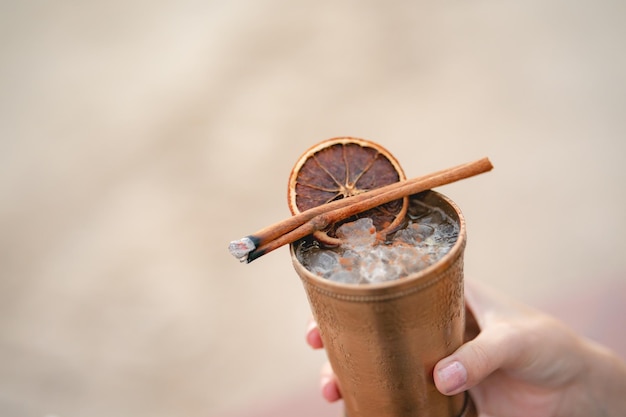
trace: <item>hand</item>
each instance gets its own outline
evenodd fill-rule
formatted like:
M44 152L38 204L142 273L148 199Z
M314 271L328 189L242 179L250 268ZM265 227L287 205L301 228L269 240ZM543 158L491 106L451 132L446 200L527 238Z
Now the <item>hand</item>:
M609 350L581 337L553 318L507 298L477 283L466 283L465 294L467 312L466 343L455 352L437 363L433 375L435 384L442 394L452 395L469 390L480 414L486 416L514 417L601 416L626 416L626 364ZM330 402L341 398L339 384L328 363L321 372L322 394ZM322 348L323 344L315 322L311 322L305 339L314 348Z

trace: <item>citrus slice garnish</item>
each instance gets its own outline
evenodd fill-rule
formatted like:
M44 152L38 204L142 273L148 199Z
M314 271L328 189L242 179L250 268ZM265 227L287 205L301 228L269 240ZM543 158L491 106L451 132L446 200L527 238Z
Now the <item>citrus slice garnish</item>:
M310 148L299 158L291 172L288 185L288 202L291 213L294 215L315 207L352 196L406 179L404 172L396 159L383 147L373 142L362 139L347 137L340 137L324 141ZM399 227L404 221L410 199L406 196L358 214L330 226L327 230L313 233L316 239L326 244L337 245L342 241L335 236L335 229L342 223L366 217L371 218L378 233L384 238Z

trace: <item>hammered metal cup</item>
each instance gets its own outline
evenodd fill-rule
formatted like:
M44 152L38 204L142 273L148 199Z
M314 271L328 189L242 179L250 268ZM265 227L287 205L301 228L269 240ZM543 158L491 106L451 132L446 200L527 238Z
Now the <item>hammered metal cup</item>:
M445 396L436 389L433 378L433 370L436 363L456 350L463 342L465 319L463 280L463 257L466 240L466 230L463 217L457 206L448 198L432 190L411 197L440 208L459 223L459 238L450 251L440 260L422 271L398 280L374 284L355 285L332 282L313 274L300 263L295 254L296 243L291 245L291 257L296 271L302 280L314 317L317 322L329 360L337 377L344 402L344 409L346 417L469 417L477 415L470 397L464 393L453 396Z

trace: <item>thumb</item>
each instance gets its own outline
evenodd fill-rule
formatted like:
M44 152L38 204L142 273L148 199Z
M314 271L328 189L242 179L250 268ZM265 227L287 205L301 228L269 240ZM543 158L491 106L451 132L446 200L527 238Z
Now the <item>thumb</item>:
M497 369L510 366L519 359L521 344L517 333L512 326L500 325L495 325L482 331L476 338L466 343L451 355L441 360L435 365L433 377L438 390L445 395L453 395L469 389L481 382Z

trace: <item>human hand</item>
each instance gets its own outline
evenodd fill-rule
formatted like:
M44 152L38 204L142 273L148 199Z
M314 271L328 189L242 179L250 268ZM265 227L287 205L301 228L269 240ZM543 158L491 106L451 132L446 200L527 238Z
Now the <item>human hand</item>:
M443 394L452 395L469 390L480 414L486 416L514 417L601 416L625 416L626 410L626 364L610 351L577 335L556 319L507 298L477 283L466 282L465 295L467 312L466 343L451 355L439 361L434 368L433 378L436 386ZM330 366L326 364L321 372L322 394L328 401L335 401L341 398L340 386ZM309 326L306 338L309 345L318 349L324 346L316 325L312 320Z

